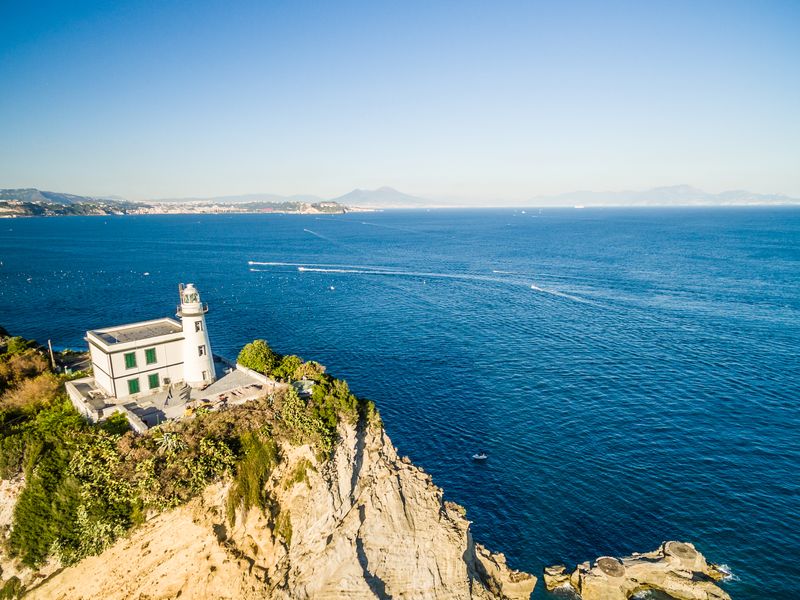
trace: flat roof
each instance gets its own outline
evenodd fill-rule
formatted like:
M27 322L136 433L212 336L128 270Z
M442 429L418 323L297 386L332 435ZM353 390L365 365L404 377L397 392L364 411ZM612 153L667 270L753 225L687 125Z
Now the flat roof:
M182 326L174 320L167 318L135 323L89 331L88 333L98 338L109 345L119 344L144 340L174 334L182 333Z

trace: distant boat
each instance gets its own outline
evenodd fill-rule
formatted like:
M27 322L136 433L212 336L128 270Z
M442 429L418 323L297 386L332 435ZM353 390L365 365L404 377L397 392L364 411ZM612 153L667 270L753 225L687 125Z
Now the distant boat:
M482 461L487 459L488 455L486 453L480 452L482 453L473 454L472 458L476 461Z
M583 209L586 207L583 205L575 205L574 208L577 209Z

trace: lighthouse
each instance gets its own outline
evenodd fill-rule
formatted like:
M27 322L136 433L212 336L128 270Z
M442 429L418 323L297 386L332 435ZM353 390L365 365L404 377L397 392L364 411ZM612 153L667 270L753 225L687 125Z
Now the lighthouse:
M180 283L179 290L181 302L176 315L181 318L183 334L184 379L186 383L193 387L199 387L215 381L215 373L209 337L206 327L205 315L208 310L208 306L200 301L199 293L191 282L185 286Z

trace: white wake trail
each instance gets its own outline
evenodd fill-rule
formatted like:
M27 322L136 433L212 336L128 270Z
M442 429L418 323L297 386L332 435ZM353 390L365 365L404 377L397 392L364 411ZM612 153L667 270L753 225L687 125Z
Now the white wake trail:
M504 278L473 274L469 274L408 271L398 270L387 267L376 267L364 265L309 263L273 262L247 261L251 266L250 271L257 272L262 272L267 270L253 269L251 265L281 267L296 267L299 272L364 275L375 275L431 279L442 279L489 282L517 286L524 285L534 291L586 304L595 304L595 303L580 297L556 290L540 287L534 284ZM498 274L518 274L509 272L493 271Z

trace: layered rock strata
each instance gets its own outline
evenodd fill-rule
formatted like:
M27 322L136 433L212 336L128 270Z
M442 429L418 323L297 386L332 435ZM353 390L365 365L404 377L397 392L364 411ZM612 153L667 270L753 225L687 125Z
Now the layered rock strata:
M564 565L555 565L545 569L543 579L548 590L568 589L580 595L583 600L626 600L639 592L647 590L659 590L678 600L730 600L730 596L716 584L725 576L724 571L716 565L707 562L703 555L690 543L670 541L662 544L659 549L648 553L636 553L624 558L600 557L592 564L586 562L581 564L570 574Z
M284 447L282 462L272 473L268 488L275 505L271 511L238 511L233 526L226 518L227 485L219 484L208 488L202 497L181 508L158 515L98 556L89 558L54 575L29 592L31 598L83 599L176 598L187 600L204 598L347 599L399 598L528 600L537 578L509 568L502 554L494 554L473 542L463 508L443 500L442 490L433 484L429 475L399 456L382 429L341 426L341 440L332 459L320 464L309 447ZM298 465L309 465L301 481L295 482Z

